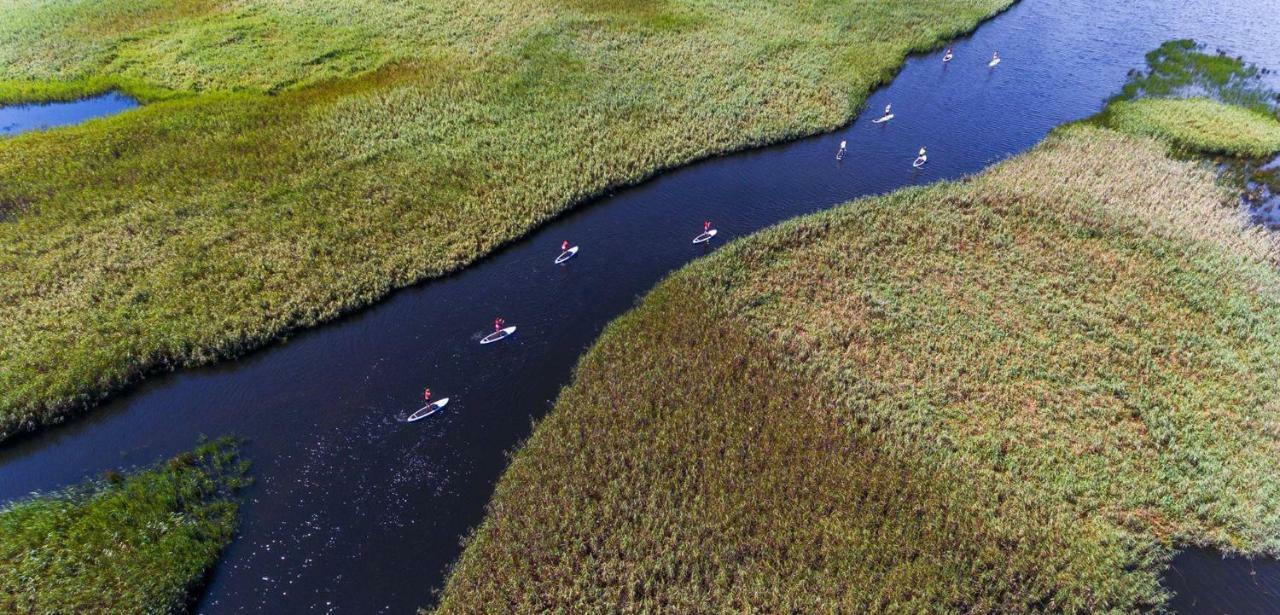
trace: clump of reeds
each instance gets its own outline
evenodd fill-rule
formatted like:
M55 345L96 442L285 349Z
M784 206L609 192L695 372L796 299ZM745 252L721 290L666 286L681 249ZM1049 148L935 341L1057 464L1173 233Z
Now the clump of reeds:
M213 441L156 467L127 475L111 471L103 479L51 494L39 494L0 508L0 611L10 613L183 613L192 602L192 597L234 533L238 506L236 491L246 483L246 463L240 460L233 441Z

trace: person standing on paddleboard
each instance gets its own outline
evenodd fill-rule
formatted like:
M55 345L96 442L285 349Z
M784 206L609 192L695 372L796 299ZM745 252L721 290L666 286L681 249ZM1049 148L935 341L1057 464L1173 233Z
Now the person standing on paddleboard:
M704 221L704 234L710 231L711 229L711 222L709 221Z
M569 250L569 242L566 240L562 242L562 246L561 247L562 253Z
M887 116L891 114L891 109L892 105L891 104L887 104L884 110L884 112L883 116Z
M494 328L495 332L501 331L505 322L503 318L499 317L494 320Z
M424 403L430 405L430 399L432 394L430 389L426 388L424 392Z

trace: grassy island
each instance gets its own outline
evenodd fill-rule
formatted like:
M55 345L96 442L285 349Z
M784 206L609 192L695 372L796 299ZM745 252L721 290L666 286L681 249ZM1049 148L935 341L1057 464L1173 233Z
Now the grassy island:
M0 438L54 422L150 372L222 359L377 300L393 289L460 268L593 194L698 158L835 127L849 120L874 86L889 79L910 51L932 48L1009 5L1012 0L872 0L735 2L728 0L509 0L370 2L349 1L3 0L0 24L0 100L70 97L117 86L154 104L78 127L0 140L0 374Z
M245 483L246 465L238 458L235 444L225 440L206 444L157 467L126 476L114 473L105 478L58 493L40 495L0 508L0 613L184 613L224 547L231 540L237 524L236 490Z
M1037 148L974 177L870 198L787 223L734 243L672 275L630 313L610 325L500 481L488 513L449 579L438 613L479 612L498 604L505 612L1129 612L1158 608L1168 598L1158 579L1174 548L1191 543L1250 553L1280 552L1280 285L1272 238L1243 226L1230 191L1201 163L1172 159L1164 142L1087 125L1061 128Z
M1258 158L1280 152L1280 120L1271 115L1205 98L1187 99L1142 99L1131 101L1118 101L1109 106L1106 116L1107 125L1124 132L1154 136L1171 143L1176 147L1196 153Z

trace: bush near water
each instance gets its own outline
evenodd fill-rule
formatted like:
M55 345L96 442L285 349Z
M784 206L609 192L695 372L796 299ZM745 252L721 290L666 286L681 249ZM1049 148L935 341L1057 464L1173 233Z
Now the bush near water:
M247 465L238 456L236 444L229 440L211 442L160 465L126 476L112 472L105 478L52 494L41 494L0 507L0 613L184 613L237 527L237 490L246 484Z
M827 129L848 121L873 86L889 79L909 51L932 48L1009 5L1012 0L650 1L581 0L349 1L9 0L0 23L0 100L68 97L115 86L159 103L82 126L0 140L0 211L21 212L0 225L0 431L0 439L53 422L152 371L229 357L382 298L392 289L458 269L593 194L700 157Z
M672 275L630 313L610 325L500 482L484 521L449 578L438 612L874 612L1130 612L1158 609L1168 598L1158 579L1174 548L1191 543L1247 553L1280 553L1280 286L1273 238L1242 226L1232 191L1217 183L1212 168L1168 157L1166 143L1079 124L1059 130L1037 148L972 178L864 199L742 239Z

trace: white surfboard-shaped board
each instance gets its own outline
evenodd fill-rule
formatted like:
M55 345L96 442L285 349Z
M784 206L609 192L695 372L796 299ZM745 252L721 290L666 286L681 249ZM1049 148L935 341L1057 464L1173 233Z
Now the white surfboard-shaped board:
M416 411L407 418L407 422L414 422L428 417L442 409L448 404L450 398L443 398Z
M692 243L697 244L706 242L717 235L717 229L712 229L699 235L693 239Z
M889 114L871 121L876 124L887 122L893 119L896 116L893 114Z
M953 54L947 54L945 55L944 55L942 60L945 64L953 59Z
M992 60L991 60L988 65L990 67L994 67L998 65L1001 61L1001 59L997 58Z
M555 264L561 264L571 259L579 252L579 246L573 246L559 255L555 260Z
M480 344L484 345L493 343L501 340L513 334L518 329L514 326L501 329L490 334L480 340Z
M921 168L927 161L927 156L918 156L913 163L913 167L917 168Z

